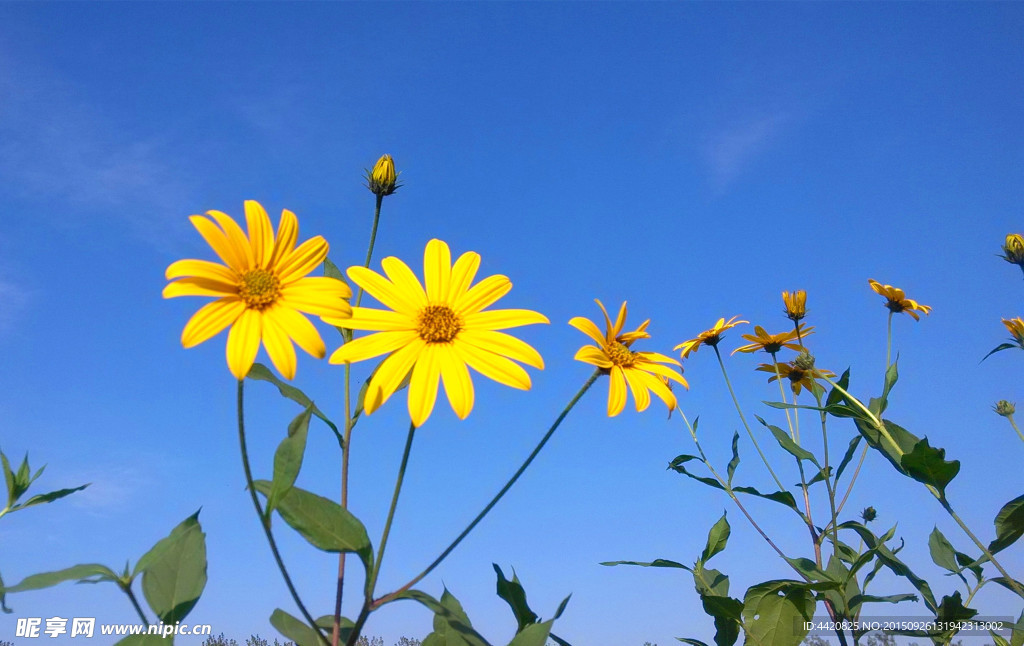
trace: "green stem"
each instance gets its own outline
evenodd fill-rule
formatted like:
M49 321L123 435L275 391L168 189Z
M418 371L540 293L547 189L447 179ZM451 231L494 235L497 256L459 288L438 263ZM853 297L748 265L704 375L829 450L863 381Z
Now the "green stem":
M831 517L831 526L833 530L833 555L835 555L838 549L838 532L837 525L838 511L835 501L835 489L832 481L827 475L830 469L830 462L826 420L828 419L825 412L821 411L820 416L823 444L824 472L826 473L825 482L830 505ZM821 390L817 388L813 391L818 409L822 408L821 394Z
M934 489L934 487L926 486L938 500L940 504L981 551L996 568L1005 579L1008 585L1013 588L1016 593L1024 598L1024 588L1014 579L1009 574L995 558L993 554L974 534L959 516L952 508L945 496Z
M370 264L375 243L381 207L383 198L383 194L376 194L376 204L373 222L370 236L370 240L365 261L363 266L368 268ZM356 302L356 308L360 305L364 290L360 287L357 293Z
M1012 414L1007 416L1007 419L1022 441L1024 441L1024 435L1019 428L1015 422Z
M419 574L400 588L379 598L373 602L372 607L375 608L394 600L432 572L461 542L491 510L514 484L525 471L543 448L568 414L601 374L603 370L597 369L566 406L530 454L519 468L493 498L473 520L441 554Z
M888 316L887 327L887 337L885 370L882 375L887 374L891 361L892 335L892 321L894 312L890 311Z
M273 556L289 591L296 605L307 622L314 630L323 643L328 644L327 640L302 602L295 588L277 547L276 542L272 535L269 515L265 513L259 501L255 488L248 456L244 422L244 380L239 380L237 391L237 413L239 437L241 456L248 490Z
M128 584L119 584L122 589L128 597L134 608L146 627L149 628L150 624L139 604L129 582Z
M777 357L777 353L770 353L777 381L780 391L780 395L784 404L788 404L788 403L782 381L782 377L778 367ZM791 418L789 408L785 408L784 411L787 419L787 423L790 431L791 438L795 442L799 444L798 437L794 429L793 421Z
M382 535L380 540L377 554L367 587L367 594L368 600L372 598L373 591L380 571L381 565L403 482L416 429L415 424L410 424L408 433L397 477L393 494Z
M746 420L732 386L725 367L724 362L716 345L713 346L730 394L744 426L757 451L780 491L786 491L768 462Z

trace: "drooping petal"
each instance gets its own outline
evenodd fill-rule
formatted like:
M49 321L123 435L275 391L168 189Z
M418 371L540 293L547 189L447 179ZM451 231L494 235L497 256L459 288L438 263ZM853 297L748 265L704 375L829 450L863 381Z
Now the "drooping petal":
M609 376L608 417L614 417L621 413L626 403L626 388L625 379L622 369L618 366L613 366L610 371Z
M465 252L458 259L452 268L451 273L449 291L446 301L449 303L455 303L470 287L478 269L481 261L480 255L475 252Z
M165 272L166 279L171 280L183 277L201 277L228 283L237 283L239 276L228 267L220 264L202 260L187 259L173 262Z
M226 353L229 369L238 380L244 379L254 363L260 344L262 333L262 314L255 310L245 309L232 326L229 332L226 349Z
M264 319L272 319L302 350L321 360L326 354L326 347L318 331L304 315L293 309L276 304L264 311Z
M229 284L203 277L186 277L167 284L162 293L163 299L181 296L210 296L221 297L237 295L238 291L236 284Z
M656 352L648 352L638 352L637 354L644 358L647 361L671 364L677 366L681 366L681 363L675 359Z
M667 378L677 382L688 388L687 382L680 373L668 367L657 363L649 362L644 362L636 364L638 368L647 372Z
M253 251L255 267L266 268L268 261L273 257L274 241L274 235L273 228L267 213L260 203L254 200L246 200L244 204L247 226L249 234L249 241Z
M298 280L306 276L325 260L330 246L322 236L316 236L305 241L278 263L276 272L282 284L285 285Z
M513 283L504 275L494 275L484 279L472 287L452 304L454 310L464 316L479 312L495 302L510 291Z
M372 358L394 351L412 341L419 338L415 331L386 331L373 334L353 340L342 346L331 355L329 362L333 364L351 363Z
M293 212L285 209L282 213L274 243L272 255L268 260L266 266L271 267L276 267L294 250L298 235L298 222L296 217Z
M677 406L677 400L674 394L668 386L660 379L656 376L645 373L639 372L635 375L645 387L661 399L666 405L671 412Z
M448 245L439 239L432 239L427 244L424 255L424 280L427 298L430 303L446 302L449 293L451 274L451 254Z
M255 266L253 251L248 238L245 233L233 218L223 212L215 210L209 210L206 215L214 219L223 231L237 258L241 259L244 267L243 271L251 269Z
M206 217L198 215L191 215L190 221L207 243L228 267L239 275L243 273L249 268L246 263L244 254L240 254L236 248L229 241L226 235L216 224Z
M423 286L407 264L396 257L387 257L382 260L382 267L395 288L404 298L407 302L415 304L417 309L421 309L427 305L427 298Z
M614 364L603 351L596 347L592 346L583 346L575 354L574 359L602 368L607 369L611 368Z
M624 369L622 372L628 386L633 395L637 411L641 412L647 409L650 404L650 396L647 388L643 385L642 380L638 375L643 374L639 370L629 369Z
M464 328L468 329L489 330L505 329L533 324L550 323L547 317L537 312L524 309L504 309L502 310L490 310L468 314L463 317Z
M413 369L409 387L408 408L413 425L418 428L428 419L435 405L437 396L441 371L440 350L439 344L428 343L421 352Z
M401 384L412 369L420 353L426 344L422 339L417 338L408 344L395 351L379 365L369 385L364 401L364 409L367 414L371 414L387 401Z
M417 316L421 308L420 303L410 299L389 280L372 270L359 266L352 266L347 271L349 278L386 307L413 317Z
M297 365L297 360L294 347L287 333L277 322L274 316L266 313L262 316L262 340L273 365L284 378L290 380L294 378Z
M459 357L472 368L487 377L497 382L517 389L528 390L531 386L531 381L529 375L521 366L506 358L478 348L468 343L462 343L457 337L453 346Z
M531 346L517 338L504 333L486 330L467 330L459 332L458 339L484 350L519 361L538 369L544 369L543 357Z
M244 301L236 297L226 297L207 304L198 310L187 323L182 333L181 340L183 347L191 348L211 338L236 321L245 309Z
M473 409L475 396L474 387L467 366L450 345L439 345L441 374L446 394L453 410L460 419L465 419Z
M591 321L583 317L575 317L569 321L569 324L584 333L596 342L598 346L602 346L607 343L606 336L602 334L597 326Z

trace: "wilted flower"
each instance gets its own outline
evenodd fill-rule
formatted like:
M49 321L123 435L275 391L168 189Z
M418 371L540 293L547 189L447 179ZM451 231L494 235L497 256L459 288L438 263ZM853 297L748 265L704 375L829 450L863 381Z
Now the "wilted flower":
M376 163L372 171L367 171L367 186L370 191L380 196L392 195L400 186L397 182L398 175L395 170L394 162L390 155L384 154Z
M926 305L920 304L913 300L906 298L905 294L903 290L889 285L883 285L872 279L869 279L869 284L875 292L887 299L886 306L891 312L896 313L905 312L916 320L919 320L919 315L915 312L919 311L929 315L932 308Z
M673 350L682 350L681 358L685 359L692 353L697 351L701 345L706 345L714 348L721 341L723 332L738 325L750 323L745 320L735 320L739 317L733 316L727 323L724 318L720 318L713 327L701 333L695 338L684 342L676 346Z
M1010 417L1015 414L1015 404L1006 400L1001 400L992 408L999 416Z
M785 306L785 313L787 317L794 322L798 322L806 316L806 291L799 290L791 293L786 291L782 292L782 296Z

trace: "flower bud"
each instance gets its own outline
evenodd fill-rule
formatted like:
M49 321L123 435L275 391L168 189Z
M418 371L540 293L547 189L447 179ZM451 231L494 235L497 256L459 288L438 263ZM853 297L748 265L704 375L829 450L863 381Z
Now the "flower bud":
M874 507L870 506L861 511L861 516L864 522L870 522L876 519L877 513Z
M804 371L813 370L815 363L815 359L805 348L796 358L793 362L794 367Z
M1007 418L1015 414L1015 404L1005 400L1001 400L992 408L996 413Z
M806 291L802 290L791 292L782 292L782 296L785 306L785 313L788 318L795 322L799 321L806 316Z
M376 163L372 171L367 171L367 186L370 191L380 196L385 196L394 193L400 185L396 184L398 175L395 170L393 159L390 155L384 154Z

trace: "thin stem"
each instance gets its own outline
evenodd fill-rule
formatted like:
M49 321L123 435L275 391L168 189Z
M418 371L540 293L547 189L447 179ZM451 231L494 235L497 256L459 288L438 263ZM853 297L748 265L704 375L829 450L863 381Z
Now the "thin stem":
M1009 422L1018 435L1023 442L1024 440L1024 435L1016 424L1012 414L1007 416L1006 416Z
M826 475L824 480L826 487L829 500L831 515L831 526L833 530L833 555L835 555L838 549L838 531L837 526L838 510L835 503L835 489L832 481L828 476L830 469L830 461L826 419L827 421L827 417L824 411L820 411L820 417L823 445L824 471ZM818 409L822 408L821 395L821 390L817 388L813 391Z
M927 487L936 497L941 505L981 551L996 568L1014 590L1018 594L1024 597L1024 591L1019 582L1012 578L999 562L995 558L991 551L978 539L953 509L944 495L938 492L933 487L929 486Z
M314 630L324 644L329 643L302 602L294 586L279 552L271 531L270 518L264 511L258 499L252 475L245 436L244 415L244 380L239 380L237 391L237 411L239 438L241 455L247 487L265 535L278 568L281 572L287 587L296 605L307 622Z
M768 462L748 424L743 413L730 381L721 355L716 345L713 346L730 394L744 426L757 451L780 491L784 491L785 489Z
M890 311L888 316L887 329L886 361L884 374L886 374L891 363L892 333L892 321L894 312Z
M128 597L136 611L147 628L149 628L150 624L139 604L129 582L128 584L120 584L122 589Z
M372 599L372 594L380 571L381 565L403 482L414 437L416 428L415 424L410 424L408 433L397 477L393 494L379 546L367 589L368 599Z
M572 399L568 403L530 454L519 468L495 496L474 519L438 557L420 573L400 588L375 600L372 605L375 608L394 600L425 577L437 567L462 541L490 511L494 507L525 471L543 448L568 414L601 374L602 370L598 369L590 377Z
M837 514L842 510L852 490L866 457L869 448L866 442L861 452L861 454L854 472L846 491L840 503L837 508Z
M784 404L788 404L783 385L780 371L778 367L777 353L770 353L770 354L780 392L780 395ZM787 419L787 423L790 431L791 439L798 443L797 436L794 429L793 421L791 418L789 408L785 408L784 411Z
M370 240L365 261L363 266L368 268L371 262L379 220L380 212L383 198L383 194L376 194L376 204L373 222L370 236ZM364 291L361 286L357 293L355 306L359 307Z

